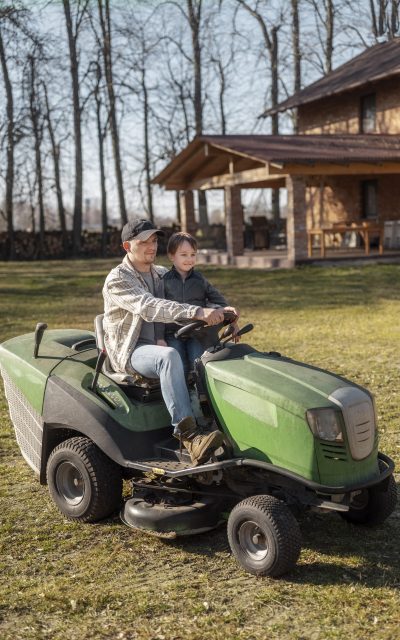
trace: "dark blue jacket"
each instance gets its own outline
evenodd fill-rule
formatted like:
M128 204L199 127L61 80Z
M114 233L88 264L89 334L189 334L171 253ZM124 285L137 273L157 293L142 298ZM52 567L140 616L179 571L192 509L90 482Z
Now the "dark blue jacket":
M201 307L226 307L228 304L223 295L212 285L207 280L201 273L192 269L184 280L180 275L174 266L163 276L162 281L164 288L164 297L169 300L173 300L182 303L186 303ZM172 324L166 324L166 333L172 333L178 329L180 325Z

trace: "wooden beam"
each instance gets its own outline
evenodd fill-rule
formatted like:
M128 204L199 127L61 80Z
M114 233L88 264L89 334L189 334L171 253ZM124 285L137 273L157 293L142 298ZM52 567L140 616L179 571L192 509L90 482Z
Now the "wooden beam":
M381 174L395 174L400 173L400 162L376 163L368 163L352 162L350 161L346 163L326 163L300 164L290 163L279 165L275 163L270 165L270 174L303 175L318 175L322 176L331 175L348 175Z
M245 183L250 183L256 185L256 183L262 182L275 181L281 177L284 181L284 176L270 175L268 167L267 166L259 168L247 170L231 174L225 174L203 178L191 181L186 187L190 189L198 189L202 190L220 188L227 186L238 186Z

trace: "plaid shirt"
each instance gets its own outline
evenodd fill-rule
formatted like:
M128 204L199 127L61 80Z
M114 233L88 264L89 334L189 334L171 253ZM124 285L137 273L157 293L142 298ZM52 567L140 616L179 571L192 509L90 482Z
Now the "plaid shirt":
M199 310L198 306L183 304L162 299L163 291L161 278L168 269L161 266L151 266L151 272L153 277L155 296L151 294L146 283L137 270L132 265L126 255L122 263L113 269L107 277L103 288L104 306L104 326L106 351L114 371L135 374L130 363L130 358L138 340L140 334L143 321L167 323L193 318Z

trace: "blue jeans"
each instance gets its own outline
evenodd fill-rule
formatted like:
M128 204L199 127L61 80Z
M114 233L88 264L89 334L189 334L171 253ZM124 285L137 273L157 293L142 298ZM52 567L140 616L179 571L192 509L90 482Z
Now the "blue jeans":
M180 421L189 416L193 416L193 411L191 405L181 358L179 354L174 348L143 344L136 347L133 352L131 358L131 364L134 370L145 377L154 378L159 378L163 398L167 408L171 416L171 421L174 428L174 433L180 433L176 428Z
M174 337L173 335L169 336L167 335L166 339L168 346L177 350L182 360L184 370L186 375L194 369L194 361L202 355L205 349L200 343L199 341L194 338L183 340Z

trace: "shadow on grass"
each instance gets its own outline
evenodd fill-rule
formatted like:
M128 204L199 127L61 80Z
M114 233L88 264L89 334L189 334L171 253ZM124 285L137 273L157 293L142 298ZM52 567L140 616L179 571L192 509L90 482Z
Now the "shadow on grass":
M400 557L398 553L398 542L400 530L399 519L395 512L385 523L377 527L356 526L346 522L337 514L317 514L309 513L300 520L303 542L300 562L291 573L279 579L297 584L328 585L358 584L369 587L400 586ZM201 555L212 560L219 553L231 553L224 525L215 530L200 535L163 542L189 554Z

